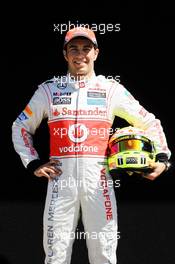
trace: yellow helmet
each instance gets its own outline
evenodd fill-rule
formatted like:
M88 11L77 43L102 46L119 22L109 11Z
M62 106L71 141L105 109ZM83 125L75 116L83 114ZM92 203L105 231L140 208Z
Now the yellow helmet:
M155 161L155 157L156 153L153 141L147 136L145 131L139 128L129 126L117 130L112 136L109 141L108 152L108 163L109 171L116 170L134 171L138 172L147 171L150 167L150 161Z

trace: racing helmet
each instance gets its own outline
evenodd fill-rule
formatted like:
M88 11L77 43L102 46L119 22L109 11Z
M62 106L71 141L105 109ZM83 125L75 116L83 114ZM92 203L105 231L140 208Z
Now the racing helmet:
M155 147L153 141L147 136L145 131L139 128L129 126L116 130L109 140L108 151L108 163L109 171L118 170L129 171L134 172L144 172L150 169L149 165L151 161L154 162L156 154Z

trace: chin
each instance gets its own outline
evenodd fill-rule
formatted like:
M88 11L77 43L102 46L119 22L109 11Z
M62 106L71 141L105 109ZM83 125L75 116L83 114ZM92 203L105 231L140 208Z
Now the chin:
M79 75L87 75L87 71L81 70L83 71L77 71L76 74Z

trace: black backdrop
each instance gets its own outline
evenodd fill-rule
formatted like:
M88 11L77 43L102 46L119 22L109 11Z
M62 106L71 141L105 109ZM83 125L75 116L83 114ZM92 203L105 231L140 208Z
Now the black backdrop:
M27 173L13 147L11 140L11 126L13 121L23 109L32 95L38 84L48 79L65 73L66 67L62 54L63 34L54 30L54 24L82 23L97 24L120 24L120 32L107 32L103 35L98 29L97 34L100 50L100 54L95 66L96 73L108 76L120 76L120 80L145 108L155 114L162 122L172 154L172 163L174 163L174 129L173 66L173 43L174 21L172 7L167 3L149 4L143 1L123 1L116 1L115 5L110 3L100 4L98 8L89 3L77 2L71 5L67 2L61 6L52 2L38 7L34 4L24 3L20 5L10 3L4 10L5 16L2 27L4 48L2 50L2 65L8 76L2 76L2 86L1 91L3 95L1 99L1 173L0 196L0 264L36 264L43 263L44 256L42 245L42 217L47 184L46 180L33 177ZM118 264L141 264L163 263L175 264L174 245L175 232L174 228L175 216L174 207L175 203L174 194L174 170L173 165L170 171L161 175L157 180L153 182L133 176L134 177L124 176L121 180L121 187L115 189L118 201L119 223L120 236L118 250ZM47 157L48 149L48 130L45 122L43 122L37 132L34 140L36 148L42 157ZM75 241L72 259L72 263L88 263L85 241ZM124 121L117 118L115 122L116 126L122 125ZM79 221L79 230L83 229L81 221Z

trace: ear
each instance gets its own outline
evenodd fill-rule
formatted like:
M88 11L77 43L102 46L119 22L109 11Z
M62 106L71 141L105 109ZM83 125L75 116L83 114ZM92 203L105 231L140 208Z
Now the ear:
M97 58L99 53L99 49L97 47L94 51L94 62Z
M66 61L68 61L67 56L66 50L64 48L63 53L63 55Z

